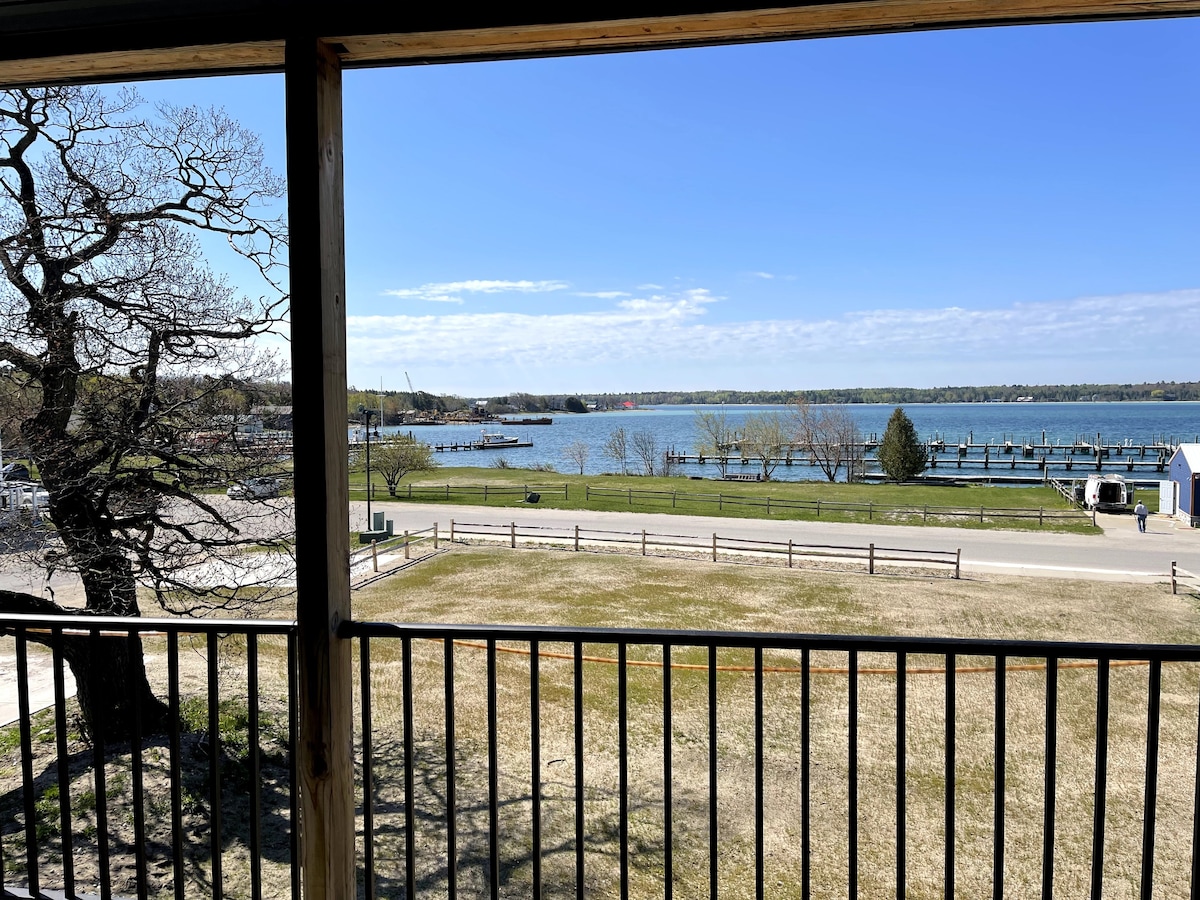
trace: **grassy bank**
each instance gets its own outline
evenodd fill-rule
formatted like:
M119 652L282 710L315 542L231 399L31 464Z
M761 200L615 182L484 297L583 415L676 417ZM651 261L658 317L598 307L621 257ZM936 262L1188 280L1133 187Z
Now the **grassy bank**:
M414 500L504 508L524 504L523 489L541 492L539 505L560 509L577 509L656 512L738 518L766 518L790 520L867 521L909 525L958 525L963 527L1038 530L1075 533L1098 533L1087 516L1071 515L1071 506L1052 489L1042 486L1019 488L982 485L884 484L851 484L808 481L744 483L681 478L628 476L583 476L515 469L448 467L402 481L397 490L397 499L408 499L411 484ZM366 478L360 473L352 477L351 499L365 499ZM374 498L389 499L386 483L373 472ZM1016 510L1027 510L1025 519L1010 517ZM788 507L786 503L805 503L805 508ZM1039 508L1048 514L1039 521Z
M1167 642L1193 639L1196 607L1160 586L991 577L960 582L776 571L581 554L458 549L354 594L357 619L919 635ZM910 674L906 680L907 896L940 896L944 849L945 679L937 674ZM1058 676L1055 896L1085 896L1090 886L1097 672L1065 668ZM1006 676L1006 884L1014 896L1035 895L1041 880L1046 673L1026 670ZM863 674L858 681L859 897L895 897L895 676ZM995 674L961 673L956 680L957 887L962 897L991 894ZM728 670L718 675L718 866L721 897L753 897L755 728L752 674ZM708 677L703 670L676 669L672 677L672 766L675 897L708 896ZM615 896L618 702L615 646L598 643L585 645L583 709L587 885L599 896ZM848 678L832 672L812 676L811 695L812 897L846 896ZM663 896L663 669L651 666L628 669L630 896L636 900ZM1107 794L1105 895L1135 896L1140 863L1147 670L1112 670ZM801 690L797 674L766 675L764 690L765 869L771 897L802 897L799 858ZM1190 870L1197 667L1164 666L1155 883L1162 896L1186 895ZM574 896L573 666L566 660L541 660L543 876L546 896ZM488 845L486 654L465 645L455 650L458 817L459 887L483 893ZM500 830L506 894L522 896L530 886L529 658L501 653L497 661ZM438 851L445 846L443 646L414 642L417 846L427 856L418 877L431 889L445 886ZM379 876L393 886L402 878L401 678L398 641L374 640L372 650ZM845 653L813 652L813 667L845 667ZM632 645L630 660L660 662L661 648ZM748 664L748 652L727 649L718 655L722 667ZM672 663L705 663L704 652L676 648ZM944 657L912 655L908 667L937 669ZM796 654L765 653L764 664L795 667ZM859 666L888 668L896 658L867 653ZM542 650L570 655L571 646L546 643ZM959 658L958 665L986 664L991 660Z

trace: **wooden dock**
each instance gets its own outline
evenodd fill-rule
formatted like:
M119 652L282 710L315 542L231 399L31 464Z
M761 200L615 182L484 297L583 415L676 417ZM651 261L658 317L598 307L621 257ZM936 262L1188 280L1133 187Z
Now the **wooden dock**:
M507 443L477 441L460 442L432 445L432 449L436 452L463 452L479 450L504 450L533 447L533 441L522 441Z

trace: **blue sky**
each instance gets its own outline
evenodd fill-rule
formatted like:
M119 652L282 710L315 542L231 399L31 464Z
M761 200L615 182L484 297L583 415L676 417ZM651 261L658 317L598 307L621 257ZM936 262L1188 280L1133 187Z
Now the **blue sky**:
M544 60L348 72L345 81L349 379L356 385L402 388L406 370L420 389L469 395L717 388L778 388L1197 379L1195 340L1177 337L1200 326L1200 114L1200 20L1184 20L956 31ZM220 105L262 133L279 170L284 161L281 77L146 83L146 97Z

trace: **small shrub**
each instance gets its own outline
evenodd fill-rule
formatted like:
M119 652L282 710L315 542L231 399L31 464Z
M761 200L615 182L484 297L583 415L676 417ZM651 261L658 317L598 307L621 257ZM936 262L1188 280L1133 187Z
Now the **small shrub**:
M512 465L506 456L498 456L491 459L490 467L500 469L508 469L512 468Z

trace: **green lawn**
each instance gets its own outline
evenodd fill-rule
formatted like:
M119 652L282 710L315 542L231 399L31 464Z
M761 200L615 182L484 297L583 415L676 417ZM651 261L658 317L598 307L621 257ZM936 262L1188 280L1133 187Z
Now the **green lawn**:
M471 467L447 467L408 478L397 487L397 499L408 499L411 484L413 501L453 503L505 508L523 504L524 488L541 493L540 505L559 509L630 510L740 518L766 518L794 520L873 521L910 525L957 525L965 527L1056 531L1086 534L1099 532L1083 514L1071 515L1071 507L1052 488L1040 486L1018 488L982 485L916 485L798 482L737 483L676 477L584 476L526 470ZM365 500L365 477L357 472L351 479L351 500ZM372 472L376 500L390 497L383 479ZM996 514L1008 510L1027 510L1027 518L1007 518ZM787 502L811 504L801 508L783 506ZM1048 516L1039 522L1038 509L1043 509ZM950 515L952 509L964 514Z

